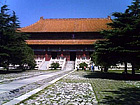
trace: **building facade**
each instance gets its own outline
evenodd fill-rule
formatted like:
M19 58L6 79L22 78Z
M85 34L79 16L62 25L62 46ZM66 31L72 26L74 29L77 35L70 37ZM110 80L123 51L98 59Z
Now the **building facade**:
M42 59L45 58L45 61L49 61L52 57L52 59L63 57L61 58L66 58L67 61L75 61L76 58L90 58L90 55L93 53L94 49L94 44L97 40L101 40L104 38L103 37L100 33L101 30L109 29L111 28L107 26L107 23L110 23L111 21L110 17L106 18L81 18L61 19L44 19L42 16L39 21L29 26L22 28L19 29L20 31L25 33L30 34L30 36L28 40L26 40L27 44L34 50L36 60L38 58Z

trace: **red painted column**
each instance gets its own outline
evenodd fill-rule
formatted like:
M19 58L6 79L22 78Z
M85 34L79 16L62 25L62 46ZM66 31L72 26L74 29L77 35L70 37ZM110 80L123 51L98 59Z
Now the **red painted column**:
M46 51L45 57L45 61L49 61L48 55Z
M83 53L83 57L86 57L86 55L84 51Z
M64 57L64 55L62 51L60 56L63 57Z

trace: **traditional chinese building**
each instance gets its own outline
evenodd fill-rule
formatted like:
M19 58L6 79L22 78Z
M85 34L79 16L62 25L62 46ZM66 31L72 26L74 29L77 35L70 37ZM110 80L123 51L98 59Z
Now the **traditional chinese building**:
M108 25L106 24L111 22L111 20L108 16L108 18L81 18L61 19L45 19L42 17L41 16L40 20L33 24L29 26L22 28L20 28L20 31L25 33L30 34L30 36L28 40L26 40L27 44L34 50L35 56L37 58L45 58L46 61L48 61L52 58L54 58L65 57L67 61L73 61L77 58L81 58L84 57L89 58L92 53L93 53L94 49L94 44L97 40L102 39L103 39L103 37L99 32L102 30L109 29Z

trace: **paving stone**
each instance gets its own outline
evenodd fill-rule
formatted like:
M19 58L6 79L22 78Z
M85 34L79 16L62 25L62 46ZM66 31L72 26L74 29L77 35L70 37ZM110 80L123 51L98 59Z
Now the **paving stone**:
M42 101L44 102L41 102L44 103L51 105L63 105L67 104L70 105L68 104L79 105L83 105L88 102L90 104L88 105L92 105L92 99L96 98L95 97L93 93L92 95L93 91L91 89L91 85L88 83L68 83L62 82L58 82L54 84L54 86L47 88L49 89L44 90L44 92L39 96L41 97L45 97L45 100L44 101L43 100L43 99L38 97L33 100L35 100ZM51 95L53 97L47 98L47 96L49 96ZM90 94L91 96L88 95ZM32 102L27 102L30 103Z

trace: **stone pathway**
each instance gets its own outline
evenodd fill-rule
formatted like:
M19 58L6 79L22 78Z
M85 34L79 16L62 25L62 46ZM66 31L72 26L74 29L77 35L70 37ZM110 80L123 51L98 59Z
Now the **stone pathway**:
M34 77L21 80L14 81L6 84L1 84L0 87L0 94L6 92L17 89L17 88L22 87L29 84L42 80L48 78L52 77L56 75L58 75L64 72L65 71L61 71L59 72L51 73L43 75L36 76Z
M4 103L15 98L16 97L18 97L28 92L41 86L44 85L49 82L59 77L64 75L65 74L66 74L72 70L68 70L70 71L67 70L65 71L58 71L57 73L57 71L54 73L50 73L43 75L37 76L30 78L19 80L15 81L5 84L1 84L0 87L0 105L3 103Z
M36 70L30 70L32 71L28 71L16 73L4 74L0 74L0 84L11 82L16 80L20 80L32 77L46 74L51 73L56 71L50 71Z

